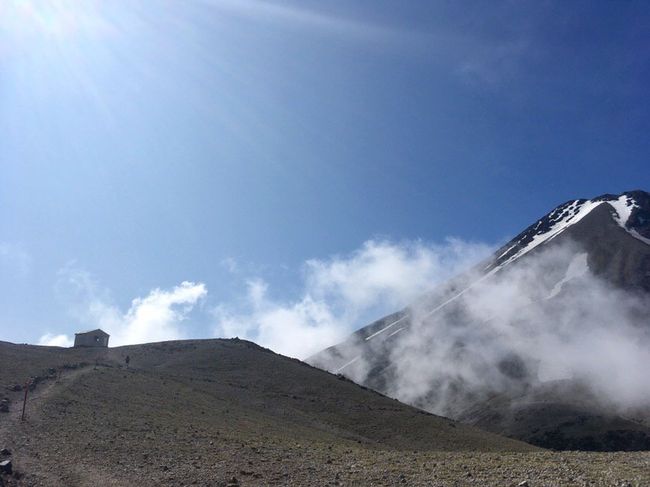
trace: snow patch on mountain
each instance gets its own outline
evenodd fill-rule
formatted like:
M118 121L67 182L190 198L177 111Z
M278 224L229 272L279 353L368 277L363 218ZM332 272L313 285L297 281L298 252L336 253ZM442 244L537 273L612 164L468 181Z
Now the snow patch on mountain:
M588 253L578 253L572 260L564 276L554 287L548 295L547 299L550 299L556 296L561 292L562 288L565 284L573 279L579 278L587 274L589 270L588 261L587 263Z
M549 214L547 223L549 228L545 230L541 228L545 220L539 220L533 231L539 229L538 233L534 234L531 241L524 246L517 252L499 266L502 267L521 257L540 245L553 239L569 227L580 221L585 217L594 209L604 202L603 201L583 200L576 200L566 205L558 208ZM526 237L523 237L517 244L521 243ZM508 254L507 251L502 255Z
M618 224L635 238L649 245L650 245L650 239L646 238L641 235L634 229L628 227L628 221L634 209L640 207L633 197L625 194L623 194L618 199L609 201L608 202L615 210L616 213L614 217L615 220Z
M624 194L617 199L609 201L607 202L616 209L616 214L614 217L618 224L624 228L625 228L634 208L638 207L638 205L631 196Z
M568 228L583 219L593 210L602 204L607 203L614 209L613 217L619 226L635 238L650 245L650 239L640 235L638 231L630 226L629 222L633 212L641 207L632 194L624 193L619 196L606 195L590 200L573 200L557 208L540 220L517 239L509 244L506 250L499 254L496 259L499 263L498 267L502 267L516 260L541 245L552 240Z

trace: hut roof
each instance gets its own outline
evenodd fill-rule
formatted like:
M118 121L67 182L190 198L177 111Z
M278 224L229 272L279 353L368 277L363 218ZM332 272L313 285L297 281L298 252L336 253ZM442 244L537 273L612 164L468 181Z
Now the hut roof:
M106 336L110 336L109 334L100 329L92 329L94 330L89 330L76 333L74 334L76 335L95 334L101 334Z

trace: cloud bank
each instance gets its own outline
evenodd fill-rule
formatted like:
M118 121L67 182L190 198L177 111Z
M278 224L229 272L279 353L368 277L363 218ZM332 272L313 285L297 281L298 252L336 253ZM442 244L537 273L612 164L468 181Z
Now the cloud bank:
M259 277L248 279L243 305L236 307L224 303L216 307L214 313L217 323L214 329L214 336L237 336L252 340L277 352L294 357L303 358L339 341L370 319L375 319L390 311L404 306L439 283L490 254L492 247L484 244L465 242L458 239L448 239L440 245L418 241L398 242L370 240L349 255L332 257L326 260L308 260L303 267L303 287L298 298L288 301L276 300L271 297L268 284Z
M531 255L484 280L479 272L468 281L477 283L458 294L463 287L434 293L409 308L410 322L401 332L392 336L350 345L346 351L348 357L360 357L342 372L358 382L372 383L378 379L367 375L371 369L377 373L378 357L386 358L381 374L387 381L382 389L391 396L439 414L456 417L465 409L501 394L522 399L548 381L571 380L572 388L583 387L590 393L570 395L561 399L597 401L603 406L620 409L650 406L650 377L646 372L650 359L650 330L647 319L650 309L647 297L613 287L590 271L587 253L570 243ZM451 295L459 296L440 309L438 305ZM339 360L333 362L332 370L341 364Z

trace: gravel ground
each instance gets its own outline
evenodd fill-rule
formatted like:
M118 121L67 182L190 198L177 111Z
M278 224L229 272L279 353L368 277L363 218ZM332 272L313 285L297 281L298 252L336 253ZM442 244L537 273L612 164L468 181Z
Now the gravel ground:
M23 367L14 364L17 371L46 364L53 368L31 393L26 422L19 421L21 391L7 392L12 412L0 414L0 448L10 448L16 474L1 476L5 485L48 486L265 485L460 485L501 486L586 485L650 486L650 452L621 453L551 452L476 430L432 415L428 415L293 360L283 358L245 342L225 342L161 344L112 350L103 356L104 363L95 366L93 358L73 351L75 359L92 365L62 368L44 353L31 362L26 348ZM120 360L126 351L131 355L133 368L126 370ZM11 387L12 378L0 371L0 380ZM58 361L72 358L55 350ZM14 350L11 360L21 360L21 353Z

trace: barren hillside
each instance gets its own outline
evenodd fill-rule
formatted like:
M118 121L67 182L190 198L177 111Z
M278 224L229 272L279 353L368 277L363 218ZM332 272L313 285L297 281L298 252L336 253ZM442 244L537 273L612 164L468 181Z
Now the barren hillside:
M5 485L277 485L454 485L516 485L526 480L541 485L594 482L608 484L624 480L640 486L648 476L650 455L644 453L624 455L555 454L420 411L332 375L242 340L209 340L161 343L102 350L78 350L0 343L0 382L10 403L10 413L0 413L0 448L10 449L14 474L1 476ZM27 422L19 422L22 391L15 391L27 376L39 377L27 405ZM124 359L128 354L131 360L127 370Z

